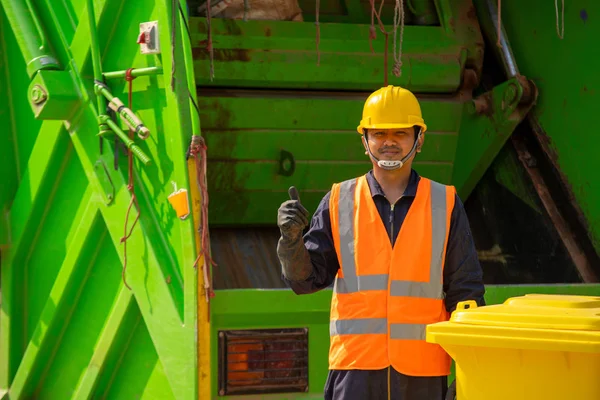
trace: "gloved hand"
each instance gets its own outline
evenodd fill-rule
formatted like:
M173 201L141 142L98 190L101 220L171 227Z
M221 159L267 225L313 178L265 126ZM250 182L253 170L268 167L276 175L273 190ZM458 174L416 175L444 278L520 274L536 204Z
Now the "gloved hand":
M277 252L281 265L283 275L288 279L294 281L302 281L308 278L311 273L313 268L309 253L304 244L302 237L302 232L308 225L308 211L301 205L297 189L292 186L289 190L290 200L285 201L279 208L277 222L282 235L278 241Z
M309 213L302 205L300 201L298 192L296 188L293 186L288 189L290 200L283 202L278 210L278 217L277 222L283 238L288 241L295 241L301 236L303 231L308 225L308 219Z
M445 400L456 400L456 378L449 387L446 395Z

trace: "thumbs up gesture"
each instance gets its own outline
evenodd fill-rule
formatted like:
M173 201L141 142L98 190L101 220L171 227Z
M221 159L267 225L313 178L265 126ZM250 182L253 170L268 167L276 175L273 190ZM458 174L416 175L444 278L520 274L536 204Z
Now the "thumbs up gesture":
M283 237L290 241L297 240L301 235L303 231L308 225L308 218L309 214L300 201L298 190L293 186L288 189L290 200L283 202L278 210L278 217L277 222Z

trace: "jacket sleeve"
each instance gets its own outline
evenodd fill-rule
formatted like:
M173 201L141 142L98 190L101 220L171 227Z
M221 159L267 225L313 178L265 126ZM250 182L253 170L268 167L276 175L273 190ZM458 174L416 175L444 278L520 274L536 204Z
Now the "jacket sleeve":
M308 294L316 292L329 286L333 283L336 275L339 268L339 264L332 237L329 209L329 204L330 192L324 196L319 205L312 218L308 232L303 237L305 246L308 251L313 268L311 273L306 280L300 281L292 281L288 279L282 274L282 278L286 285L292 289L297 294Z
M475 300L479 306L485 305L484 295L485 291L482 270L475 247L469 223L463 204L458 195L456 195L454 208L452 214L444 268L444 287L446 308L449 313L453 312L460 301Z

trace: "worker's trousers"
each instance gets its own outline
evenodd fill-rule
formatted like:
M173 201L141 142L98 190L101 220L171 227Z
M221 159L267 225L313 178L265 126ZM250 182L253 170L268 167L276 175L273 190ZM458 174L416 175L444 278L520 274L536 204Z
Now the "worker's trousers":
M328 376L324 392L324 400L444 400L447 392L447 377L414 377L401 374L391 367L381 370L330 370Z

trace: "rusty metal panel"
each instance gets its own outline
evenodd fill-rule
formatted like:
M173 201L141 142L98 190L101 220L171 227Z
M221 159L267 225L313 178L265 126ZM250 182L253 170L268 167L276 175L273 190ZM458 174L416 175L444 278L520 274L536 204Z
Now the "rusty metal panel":
M268 288L284 288L285 286L281 278L281 269L276 252L276 248L279 237L279 228L237 228L229 228L211 229L211 245L214 256L213 257L218 266L213 267L214 289ZM276 216L276 210L272 213Z

